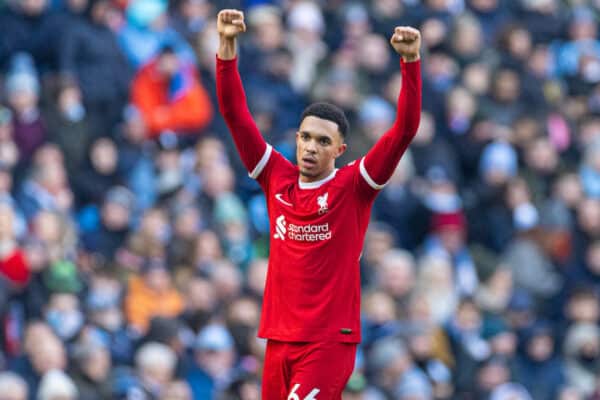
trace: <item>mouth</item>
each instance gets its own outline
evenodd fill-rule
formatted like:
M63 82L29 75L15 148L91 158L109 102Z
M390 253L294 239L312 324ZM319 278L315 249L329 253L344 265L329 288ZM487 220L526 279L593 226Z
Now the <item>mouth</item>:
M309 168L311 168L317 165L317 161L313 158L309 157L303 157L301 160L304 167Z

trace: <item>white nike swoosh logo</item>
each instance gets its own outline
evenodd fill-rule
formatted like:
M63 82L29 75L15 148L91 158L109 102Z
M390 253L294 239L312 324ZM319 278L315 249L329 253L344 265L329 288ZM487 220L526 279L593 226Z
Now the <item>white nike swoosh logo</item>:
M275 196L276 199L282 203L288 206L293 207L293 204L290 203L282 199L282 195L281 193L277 193Z

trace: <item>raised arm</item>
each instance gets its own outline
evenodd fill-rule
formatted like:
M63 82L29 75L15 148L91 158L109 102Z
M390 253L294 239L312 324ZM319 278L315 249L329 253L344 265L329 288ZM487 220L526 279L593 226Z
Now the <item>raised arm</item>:
M361 173L369 185L375 189L381 189L390 178L394 171L402 155L415 135L419 125L421 109L420 45L421 39L419 30L409 27L396 27L390 41L396 52L401 55L402 88L398 99L396 119L393 125L378 141L361 161L360 168Z
M219 37L219 45L217 53L217 94L220 110L231 132L237 149L244 164L253 178L257 177L270 155L271 148L265 141L259 131L249 111L245 94L237 66L236 37L246 30L243 12L236 10L221 10L217 17L217 22Z

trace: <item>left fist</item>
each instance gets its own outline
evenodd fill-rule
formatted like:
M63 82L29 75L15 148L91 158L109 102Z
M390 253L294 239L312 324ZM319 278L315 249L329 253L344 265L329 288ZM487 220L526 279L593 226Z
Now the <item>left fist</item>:
M421 35L418 29L406 26L402 26L400 27L396 27L392 36L390 42L395 51L402 56L405 62L417 61L420 57Z

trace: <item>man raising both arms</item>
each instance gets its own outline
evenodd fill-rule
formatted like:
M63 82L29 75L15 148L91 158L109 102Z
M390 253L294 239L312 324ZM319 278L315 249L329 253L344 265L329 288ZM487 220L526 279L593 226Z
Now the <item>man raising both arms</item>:
M348 128L348 122L342 110L332 104L316 103L308 106L300 118L300 126L296 134L296 167L264 141L249 112L237 65L236 37L246 30L242 11L222 10L218 15L217 91L220 109L231 132L238 151L252 178L257 179L265 193L271 225L270 257L259 332L259 336L268 339L263 373L262 400L317 400L340 399L342 391L353 369L357 345L360 341L360 291L359 260L373 202L379 191L389 179L418 128L421 108L420 47L420 32L410 27L396 27L390 41L395 51L401 55L402 89L398 100L396 121L363 158L336 170L334 161L347 149L344 141Z

